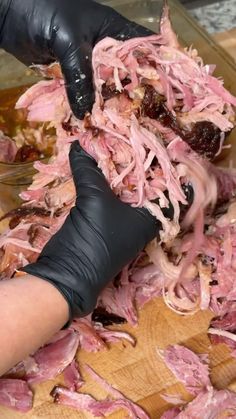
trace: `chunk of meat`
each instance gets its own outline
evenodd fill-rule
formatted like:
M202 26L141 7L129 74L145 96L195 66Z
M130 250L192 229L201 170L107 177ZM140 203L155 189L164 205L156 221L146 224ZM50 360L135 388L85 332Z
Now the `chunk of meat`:
M72 331L67 331L67 334L60 339L53 342L40 349L35 353L34 358L38 366L38 370L27 374L27 381L30 383L38 383L46 380L55 378L59 374L64 371L66 367L71 364L74 358L78 348L79 342L79 337L77 333Z
M163 127L170 128L174 131L175 134L179 136L195 151L199 154L211 160L216 156L221 144L221 132L219 128L210 121L197 121L190 130L182 129L177 119L172 112L169 111L165 103L165 98L159 95L151 85L145 85L145 94L142 103L142 114L161 123Z
M182 382L187 390L192 394L196 396L198 394L204 389L208 388L211 385L209 377L208 365L205 363L203 363L199 356L198 356L186 347L178 345L170 346L163 351L164 360L167 366L173 373L178 380Z
M32 409L33 401L33 394L28 385L25 381L18 379L6 379L2 378L0 381L0 404L9 408L16 410L20 412L25 413Z
M162 417L162 419L170 419L174 418L181 419L191 419L195 418L214 419L224 418L225 417L234 419L236 415L236 393L226 390L222 390L218 391L211 388L207 391L203 391L179 413L177 409L173 409L165 413Z
M40 159L41 155L40 151L36 149L37 148L32 145L26 145L28 144L24 145L18 149L15 157L14 162L18 163L27 162L32 162L36 160Z
M225 316L216 318L211 321L211 326L216 328L219 329L228 330L226 331L235 332L236 330L236 311L232 311L227 313L226 312Z

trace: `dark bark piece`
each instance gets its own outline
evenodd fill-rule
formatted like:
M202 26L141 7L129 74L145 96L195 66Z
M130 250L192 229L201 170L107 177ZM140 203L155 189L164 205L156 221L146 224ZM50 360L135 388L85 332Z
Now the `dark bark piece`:
M19 224L21 220L30 216L49 217L50 217L51 213L51 212L43 208L39 207L20 207L18 208L10 211L6 214L0 218L0 222L8 218L11 218L9 225L10 229L13 229ZM56 211L55 216L58 216L60 213L60 211Z
M105 83L102 86L102 96L104 100L106 100L110 99L115 96L119 95L120 93L116 88L115 84L113 83L110 85L109 85ZM130 83L130 79L126 78L121 81L122 86L124 87Z
M194 151L210 160L214 159L218 151L220 146L221 136L221 130L212 123L208 121L199 121L201 122L196 122L194 126L190 132L185 133L183 138L189 145Z
M99 307L95 309L92 314L92 319L95 323L96 322L102 323L103 326L107 326L115 324L123 324L127 322L126 319L120 316L108 312L103 308Z
M221 135L221 130L212 123L208 121L202 121L196 122L190 131L181 128L176 117L169 111L165 103L165 98L157 93L153 87L149 85L145 85L145 93L141 108L141 112L144 116L148 116L149 118L158 120L164 127L170 128L188 144L194 151L210 160L214 159L220 147Z
M17 163L26 162L32 162L36 160L40 159L41 155L39 151L33 146L29 145L23 145L17 152L15 159L16 164Z

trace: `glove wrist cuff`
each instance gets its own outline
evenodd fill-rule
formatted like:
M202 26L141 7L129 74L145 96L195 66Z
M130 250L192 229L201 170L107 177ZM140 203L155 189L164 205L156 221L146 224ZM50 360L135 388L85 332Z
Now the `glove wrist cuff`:
M12 0L2 0L0 3L0 46L1 44L2 34L4 26L5 21L11 4Z
M89 314L94 308L96 304L96 299L97 295L94 289L91 291L88 281L87 281L77 273L70 272L61 265L60 266L52 260L47 259L45 260L39 260L34 263L27 265L19 270L47 281L54 285L67 301L69 308L69 322L67 325L76 317L83 317Z

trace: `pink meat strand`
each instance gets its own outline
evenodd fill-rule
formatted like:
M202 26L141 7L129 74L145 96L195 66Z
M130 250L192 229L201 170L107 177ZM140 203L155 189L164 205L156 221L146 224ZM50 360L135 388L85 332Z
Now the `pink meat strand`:
M67 388L71 391L78 391L80 388L84 383L84 382L80 373L78 364L77 363L74 359L73 360L70 365L69 365L65 368L63 373L64 377L65 384Z
M61 387L55 387L51 394L54 398L55 402L61 405L71 407L79 411L85 411L91 414L96 418L105 417L105 415L112 414L118 410L123 409L128 413L131 419L139 419L132 411L126 400L122 399L117 400L107 399L100 401L98 401L94 398L88 394L76 393ZM148 416L145 417L148 418Z
M130 419L148 419L149 417L137 404L133 402L128 399L119 391L114 388L105 380L99 375L90 367L86 364L85 369L94 380L111 395L114 399L107 398L103 400L99 401L93 397L87 394L78 393L65 389L61 387L55 387L51 394L53 397L55 402L64 405L80 410L84 410L94 415L94 417L103 417L116 411L119 409L124 409L129 415Z

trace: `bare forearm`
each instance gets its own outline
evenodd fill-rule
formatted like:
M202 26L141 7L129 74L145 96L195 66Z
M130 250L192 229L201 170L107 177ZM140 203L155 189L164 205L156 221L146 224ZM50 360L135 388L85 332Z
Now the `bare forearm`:
M0 282L0 317L1 321L0 336L0 376L48 341L55 333L63 327L69 318L68 305L66 301L57 289L49 283L41 279L27 275L7 281Z

